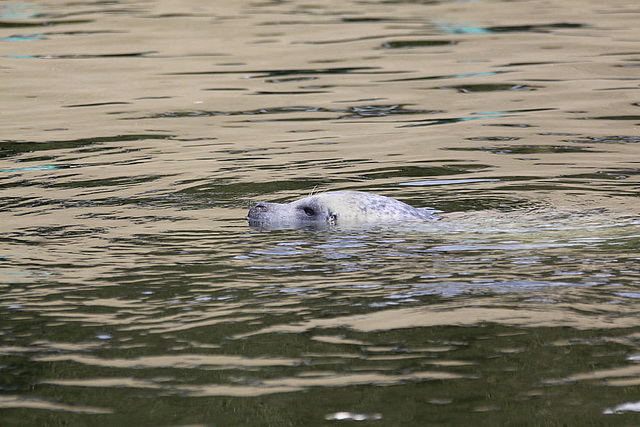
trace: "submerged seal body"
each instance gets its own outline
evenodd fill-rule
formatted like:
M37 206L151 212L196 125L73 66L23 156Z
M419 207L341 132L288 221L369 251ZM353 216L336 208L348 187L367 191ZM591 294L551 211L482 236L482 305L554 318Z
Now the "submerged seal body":
M260 203L249 210L247 218L250 225L269 228L304 227L321 227L331 225L351 225L413 220L434 220L438 219L424 210L418 209L392 198L365 192L355 191L336 191L318 194L288 203Z

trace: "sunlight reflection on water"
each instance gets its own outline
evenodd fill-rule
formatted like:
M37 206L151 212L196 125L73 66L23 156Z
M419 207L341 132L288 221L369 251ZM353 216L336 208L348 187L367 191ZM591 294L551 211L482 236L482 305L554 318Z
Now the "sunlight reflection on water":
M0 230L0 372L2 420L10 424L317 425L327 421L379 421L390 424L633 424L636 414L638 308L640 226L638 192L637 6L622 0L604 4L483 1L258 2L157 0L145 2L2 4L0 10L4 107L0 116L0 207L4 212ZM306 230L256 230L246 224L247 209L258 201L287 202L315 192L343 189L371 191L439 212L440 221Z

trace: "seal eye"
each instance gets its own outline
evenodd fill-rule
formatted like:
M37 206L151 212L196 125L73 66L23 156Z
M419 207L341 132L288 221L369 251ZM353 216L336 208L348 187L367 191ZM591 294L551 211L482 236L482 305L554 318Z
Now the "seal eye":
M315 216L316 213L315 210L309 207L304 207L302 208L304 212L307 216L311 217Z

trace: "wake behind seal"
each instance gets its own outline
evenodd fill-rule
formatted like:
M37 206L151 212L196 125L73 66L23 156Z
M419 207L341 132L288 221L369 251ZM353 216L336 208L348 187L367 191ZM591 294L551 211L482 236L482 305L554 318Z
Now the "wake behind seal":
M350 225L373 224L414 220L421 220L434 221L439 219L423 209L418 209L392 198L371 193L356 191L334 191L314 195L288 203L259 203L249 210L247 218L251 226L266 228L282 228L325 227L335 225Z

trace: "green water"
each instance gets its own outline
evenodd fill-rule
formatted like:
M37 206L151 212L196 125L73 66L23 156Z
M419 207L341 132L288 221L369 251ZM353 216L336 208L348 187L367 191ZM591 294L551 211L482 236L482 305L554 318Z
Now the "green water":
M640 424L640 271L639 172L638 11L634 2L556 4L538 1L336 2L153 1L0 3L0 130L0 425L135 426L491 425L612 426ZM249 207L260 201L285 202L316 192L341 189L370 191L440 211L441 221L307 230L261 230L249 227L245 218Z

